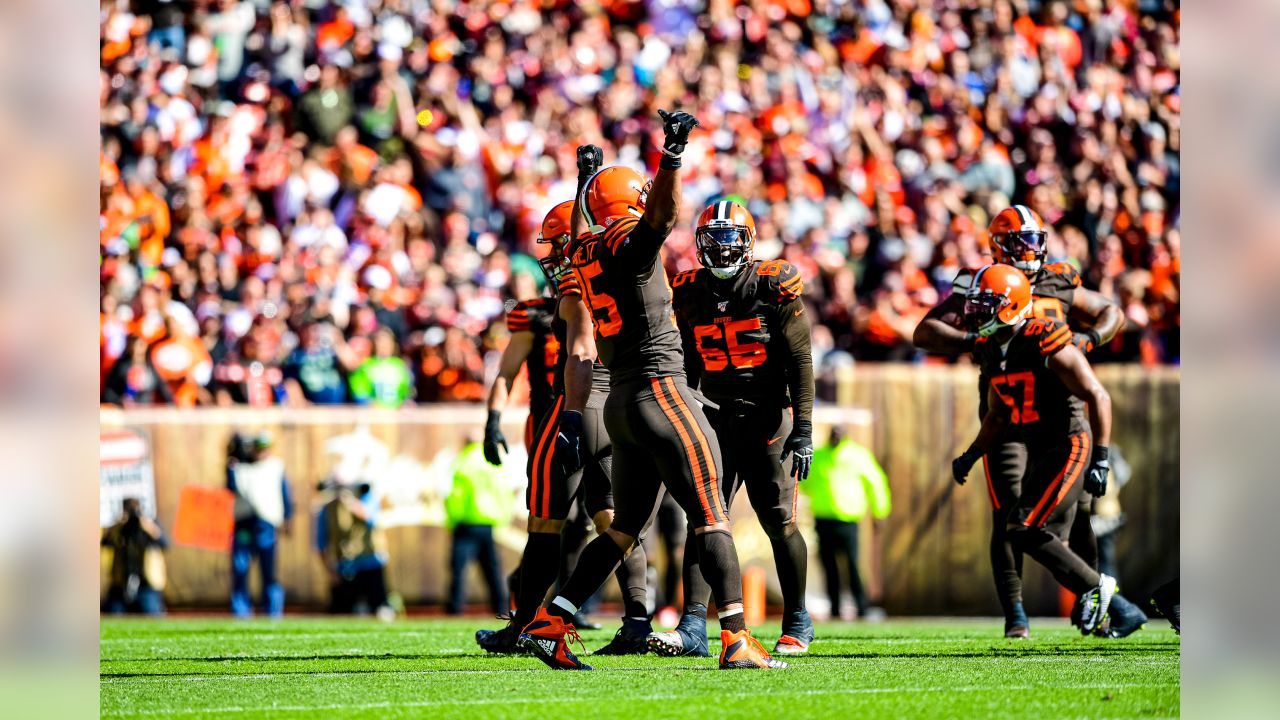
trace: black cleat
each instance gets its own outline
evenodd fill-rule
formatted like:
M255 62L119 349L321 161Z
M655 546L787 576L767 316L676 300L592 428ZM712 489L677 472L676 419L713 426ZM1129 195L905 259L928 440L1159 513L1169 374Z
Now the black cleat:
M618 629L614 637L608 644L592 653L592 655L618 656L625 655L643 655L649 653L649 647L647 643L647 634L637 635L628 634L626 626Z
M497 630L476 630L475 638L479 647L489 653L502 654L521 654L525 651L519 647L517 643L521 630L520 626L513 623Z
M1175 579L1163 585L1154 592L1151 600L1151 604L1159 614L1169 621L1176 633L1180 634L1180 594L1179 579Z

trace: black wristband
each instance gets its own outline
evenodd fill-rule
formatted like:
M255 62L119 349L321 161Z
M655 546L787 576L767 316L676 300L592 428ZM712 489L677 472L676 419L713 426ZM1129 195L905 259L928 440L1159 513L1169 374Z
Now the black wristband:
M681 168L681 158L678 156L672 156L664 153L661 158L659 164L660 168L672 170L679 169Z
M489 410L487 417L487 424L492 425L496 425L500 424L501 412L497 410Z
M583 424L583 416L582 412L573 410L563 410L560 416L560 421L561 425L567 425L571 426L575 429L580 430Z
M1101 345L1102 341L1099 333L1095 329L1090 329L1085 331L1084 335L1088 336L1091 342L1091 347L1096 349Z
M808 420L795 420L793 424L793 434L797 434L805 437L812 438L813 433L812 422Z
M1108 446L1102 445L1096 445L1093 454L1093 462L1104 461L1109 461L1109 450Z

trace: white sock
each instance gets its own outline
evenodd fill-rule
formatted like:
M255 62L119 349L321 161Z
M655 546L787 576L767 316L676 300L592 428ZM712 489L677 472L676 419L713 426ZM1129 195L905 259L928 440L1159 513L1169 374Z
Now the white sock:
M743 608L736 608L738 609L729 610L718 612L718 618L721 619L735 615L740 614L744 612Z
M553 599L552 604L566 611L571 615L576 615L578 612L578 607L574 606L570 601L561 596L557 596Z

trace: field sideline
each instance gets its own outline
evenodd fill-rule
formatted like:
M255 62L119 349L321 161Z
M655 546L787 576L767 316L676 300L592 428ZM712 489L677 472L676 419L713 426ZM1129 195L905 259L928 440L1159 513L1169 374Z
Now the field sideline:
M1159 619L1131 638L1116 641L1081 637L1061 619L1033 619L1033 640L1003 641L998 619L895 620L879 624L820 624L813 652L782 672L721 672L712 660L641 657L587 659L599 669L589 673L552 672L531 658L488 656L476 648L471 636L482 620L412 620L383 625L372 620L318 618L242 621L211 619L102 619L100 707L104 718L445 718L612 717L693 719L843 717L1070 718L1176 717L1179 713L1180 639ZM613 634L611 629L582 635L589 649L601 647ZM759 631L768 648L777 631L773 621Z

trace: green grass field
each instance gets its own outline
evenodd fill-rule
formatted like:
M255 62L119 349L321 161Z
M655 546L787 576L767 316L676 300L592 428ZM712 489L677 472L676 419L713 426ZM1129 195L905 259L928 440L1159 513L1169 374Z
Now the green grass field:
M1160 620L1124 641L1082 638L1059 619L1033 621L1033 640L1011 642L998 637L999 620L891 621L879 624L820 624L812 654L794 660L786 672L718 671L713 659L669 659L652 656L590 659L598 670L587 673L552 672L532 658L488 656L472 640L477 620L413 620L384 625L372 620L322 618L240 621L214 619L119 620L103 618L101 634L101 709L103 718L422 718L466 717L487 718L694 718L701 720L828 717L1011 718L1098 718L1173 717L1179 714L1180 639ZM595 649L611 638L612 630L583 634L588 648ZM768 648L777 637L773 621L758 632Z

